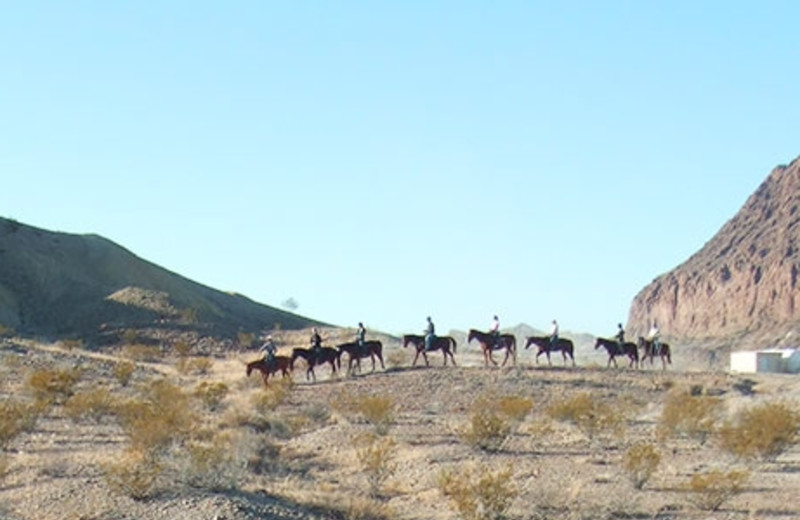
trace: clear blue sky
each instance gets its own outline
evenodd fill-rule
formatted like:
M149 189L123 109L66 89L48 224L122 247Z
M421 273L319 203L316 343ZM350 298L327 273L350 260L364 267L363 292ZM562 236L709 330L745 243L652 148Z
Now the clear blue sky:
M300 314L344 326L364 325L393 333L420 331L431 314L439 330L486 328L495 312L505 327L523 322L543 330L557 317L563 329L611 335L640 288L688 258L732 216L774 167L800 156L800 37L800 2L645 1L260 2L99 2L7 2L0 6L0 215L50 230L101 234L146 259L199 282L276 306L294 297Z

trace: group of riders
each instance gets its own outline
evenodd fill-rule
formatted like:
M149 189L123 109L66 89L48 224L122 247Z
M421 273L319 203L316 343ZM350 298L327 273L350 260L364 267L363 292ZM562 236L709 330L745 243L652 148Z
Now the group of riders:
M269 333L259 351L264 354L264 358L269 365L273 364L277 350L277 346ZM424 330L424 344L426 352L432 350L436 338L435 331L435 326L430 316L428 316L426 326ZM488 331L494 340L493 348L501 348L505 346L502 340L500 330L500 324L498 316L494 315ZM655 353L659 347L660 341L660 331L655 320L645 338L651 346ZM557 320L553 318L548 336L551 350L558 350L559 338L559 326ZM311 352L315 357L321 353L322 345L322 339L316 327L313 327L310 340ZM360 348L364 348L366 329L362 322L358 322L355 344ZM625 332L621 323L618 323L618 329L614 337L622 353L625 340Z

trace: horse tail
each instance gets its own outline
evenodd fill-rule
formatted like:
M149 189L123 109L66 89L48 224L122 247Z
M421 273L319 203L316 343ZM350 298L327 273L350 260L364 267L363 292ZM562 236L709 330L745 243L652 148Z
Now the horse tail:
M452 349L454 353L456 353L457 345L457 344L456 340L452 337L448 337L449 340L452 344Z

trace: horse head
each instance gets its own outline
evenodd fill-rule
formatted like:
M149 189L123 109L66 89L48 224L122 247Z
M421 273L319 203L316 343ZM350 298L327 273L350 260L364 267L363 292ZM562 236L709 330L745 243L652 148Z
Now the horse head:
M468 335L468 343L475 339L479 338L479 331L478 331L474 329L470 329Z
M595 346L595 350L599 348L599 347L603 345L603 339L599 337L596 338Z

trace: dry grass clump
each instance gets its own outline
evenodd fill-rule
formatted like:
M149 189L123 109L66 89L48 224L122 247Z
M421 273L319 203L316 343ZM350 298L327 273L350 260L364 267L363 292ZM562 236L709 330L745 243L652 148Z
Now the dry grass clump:
M510 436L525 418L532 408L532 401L527 398L508 396L497 398L491 395L479 397L472 407L469 426L462 436L466 443L474 447L490 452L496 452L501 450L503 445Z
M457 513L466 520L495 520L503 518L518 494L512 480L513 475L511 466L495 470L485 466L472 467L468 466L460 469L443 470L438 476L438 487L441 493L450 500Z
M194 440L186 446L186 455L180 463L180 480L193 487L217 491L233 489L245 480L247 469L247 456L243 456L240 444L241 436L228 431L215 433L209 440L201 439Z
M685 389L673 389L667 395L658 426L658 436L663 439L673 435L683 435L697 440L704 443L713 432L720 417L722 409L722 402L719 398L693 394Z
M600 433L617 431L621 427L624 417L622 413L614 409L607 403L586 392L570 397L566 397L553 403L547 410L547 414L553 419L573 424L590 439L594 439Z
M101 387L76 393L67 400L64 407L66 415L75 422L82 420L88 420L92 422L99 422L105 416L113 414L115 401L111 393L107 388Z
M376 500L372 498L358 497L348 499L344 505L340 506L342 517L351 520L386 520L393 519L397 516L387 504Z
M622 466L629 477L635 489L642 489L659 465L661 458L660 452L653 444L645 442L639 442L630 447L626 452L624 456Z
M46 406L43 402L39 401L29 404L11 400L0 400L0 449L6 449L10 442L22 433L31 431L35 426L36 422Z
M386 435L390 427L395 421L395 415L396 405L394 401L391 397L379 396L365 396L357 401L357 409L366 421L374 427L376 433L380 435Z
M219 410L223 401L229 392L229 388L225 383L219 382L214 383L208 382L202 382L194 389L194 396L199 399L205 408L209 411L215 411Z
M113 373L114 377L121 386L127 386L129 383L135 371L135 364L129 361L122 361L115 364L113 368Z
M391 438L369 433L356 436L353 441L362 473L367 479L370 497L378 497L383 486L387 479L393 475L396 469L395 459L397 448L395 441Z
M773 460L798 441L798 431L800 427L800 413L784 401L760 404L742 411L732 420L723 425L719 432L719 439L721 447L725 450L741 458Z
M184 375L192 375L190 374L205 375L211 371L214 363L213 359L206 357L190 357L180 356L176 363L176 368L178 372Z
M0 337L7 337L12 336L15 334L15 330L13 327L7 326L3 324L0 324Z
M273 411L287 399L293 387L292 381L283 379L268 387L257 393L252 399L252 403L256 411L260 413L265 413Z
M150 453L136 449L129 449L120 457L112 462L106 463L103 467L106 482L111 490L116 493L128 496L136 500L143 500L151 497L155 494L159 478L162 474L163 468L156 458Z
M700 509L708 511L716 511L724 503L744 491L744 485L749 477L749 472L742 470L732 470L727 472L719 470L712 470L707 472L692 475L687 487L692 494L692 502Z
M51 403L61 403L72 395L75 386L79 380L82 374L82 370L75 368L67 369L43 369L37 370L30 374L27 381L27 386L36 400Z
M83 348L83 340L79 339L67 339L59 341L60 346L67 351L71 351Z
M159 347L150 345L138 344L129 344L122 348L122 356L134 362L160 362L163 358L163 352Z

